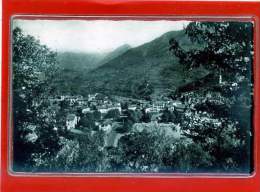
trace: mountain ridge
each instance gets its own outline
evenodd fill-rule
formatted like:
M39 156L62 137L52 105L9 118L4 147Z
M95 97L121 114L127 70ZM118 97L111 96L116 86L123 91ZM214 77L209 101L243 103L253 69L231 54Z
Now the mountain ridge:
M179 63L177 58L170 53L169 48L169 40L172 38L176 38L183 47L190 48L191 44L184 31L170 31L151 41L137 47L130 49L124 53L88 73L85 79L86 84L85 88L92 92L102 92L108 94L116 94L124 96L133 96L134 86L143 81L146 81L153 85L155 97L161 94L168 94L169 90L175 90L179 86L184 84L188 80L183 72L184 68Z
M128 45L124 45L115 49L115 50L103 57L103 61L99 61L101 64L89 70L82 68L74 73L76 74L66 77L71 80L64 82L68 88L62 92L71 92L71 94L75 94L86 95L90 93L100 92L109 95L115 95L131 97L136 97L136 87L143 83L149 83L153 89L152 98L156 98L169 95L175 90L186 83L199 79L207 74L206 69L197 69L190 72L183 66L179 64L178 59L169 50L169 42L171 38L175 38L184 49L192 49L194 45L193 46L183 29L179 31L170 31L165 33L151 41L143 44L137 47L130 48Z

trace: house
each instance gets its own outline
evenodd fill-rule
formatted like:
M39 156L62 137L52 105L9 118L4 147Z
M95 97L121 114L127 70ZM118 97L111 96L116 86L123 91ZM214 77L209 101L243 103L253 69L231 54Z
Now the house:
M102 114L106 114L109 110L109 109L103 106L99 106L101 107L97 107L99 112Z
M114 110L118 110L121 114L121 107L116 107L118 106L115 107L111 106L113 107L99 106L97 108L100 113L101 113L102 119L109 111Z
M108 101L108 97L100 93L96 93L94 94L89 94L88 97L88 101L94 101L100 104L104 102L104 101Z
M164 109L165 105L166 105L165 102L161 101L155 101L152 105L153 111L159 111L163 109Z
M91 111L90 107L89 107L82 109L82 113L85 114Z
M95 98L96 94L89 94L88 97L88 101L93 101Z
M129 106L128 109L131 110L135 111L137 108L137 106L132 104L132 105Z
M81 106L87 105L88 101L85 99L78 99L78 104Z
M176 111L182 112L185 111L186 107L185 105L180 102L177 102L174 104Z
M66 126L67 130L74 129L75 129L76 126L79 120L79 118L74 114L69 114L66 119Z

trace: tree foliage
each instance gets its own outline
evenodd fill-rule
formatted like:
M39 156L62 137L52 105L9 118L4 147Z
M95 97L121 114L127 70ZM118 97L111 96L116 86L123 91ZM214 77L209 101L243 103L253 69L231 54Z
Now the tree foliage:
M14 168L20 169L22 167L26 167L26 165L30 165L32 159L31 156L34 153L44 153L47 151L51 153L54 150L58 148L58 142L57 133L53 129L54 122L52 117L55 114L44 107L46 104L43 98L48 96L53 90L51 86L51 80L54 75L57 68L56 65L56 53L52 51L45 46L40 44L40 42L30 35L25 35L19 27L13 29L12 54L12 65L13 69L12 74L13 101L14 131Z
M186 136L190 138L196 143L201 146L203 150L209 151L211 156L214 157L213 167L227 171L242 170L248 170L250 162L250 147L251 143L250 132L251 129L252 85L253 39L253 24L249 22L191 22L186 29L186 34L193 44L200 44L199 48L188 50L184 50L175 39L170 39L170 49L174 55L178 58L180 63L190 70L200 67L206 68L209 72L216 76L224 76L224 81L213 84L208 83L205 87L202 84L199 91L189 94L190 108L195 110L186 111L182 125L183 128L186 132ZM241 118L240 111L247 115ZM243 162L240 160L243 155Z
M135 98L149 100L151 100L151 95L154 91L154 89L153 85L146 80L144 80L142 81L137 83L133 85L132 92Z
M187 35L193 43L202 45L202 48L186 51L180 47L178 42L174 39L171 39L170 44L170 49L179 59L181 64L185 65L190 69L202 66L215 71L222 70L233 74L232 78L237 78L241 76L241 75L250 79L252 61L253 49L253 24L250 22L192 22L187 26L186 31Z

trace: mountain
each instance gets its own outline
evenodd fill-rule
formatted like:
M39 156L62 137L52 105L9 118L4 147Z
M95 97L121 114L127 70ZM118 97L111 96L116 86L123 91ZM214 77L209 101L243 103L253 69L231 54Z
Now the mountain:
M106 57L106 54L86 53L68 52L60 52L59 54L58 52L57 59L58 63L61 69L67 70L80 71L84 70L85 72L88 71L92 70L98 67L100 62Z
M106 55L99 63L100 66L108 62L117 57L121 55L130 49L131 49L131 46L127 44L125 44L117 48L111 52Z
M186 49L192 48L189 40L184 31L172 31L166 33L152 41L135 48L131 48L97 68L88 73L82 78L83 82L80 86L83 94L94 92L100 92L108 94L112 94L126 96L133 96L135 91L136 86L143 82L149 83L154 88L153 97L156 97L167 94L178 88L180 86L188 82L194 81L206 75L207 71L201 68L194 71L188 72L184 67L179 64L178 59L171 54L169 50L169 40L174 37L180 44L180 45Z
M97 68L102 65L119 56L131 48L128 44L125 44L108 53L88 53L68 52L59 52L57 56L57 61L61 70L70 71L70 70L74 71L78 71L83 72L81 71L87 72Z
M89 53L67 52L59 52L57 55L57 60L59 68L59 71L54 80L53 78L53 83L56 88L56 92L58 92L58 94L75 94L79 92L81 92L81 88L77 85L79 85L83 82L83 78L85 74L96 68L100 66L100 62L103 60L106 55L105 53L103 54Z
M126 44L117 48L109 53L98 53L100 54L93 53L89 53L67 52L59 52L57 56L57 60L59 67L59 72L53 82L57 88L56 91L60 94L81 94L82 90L80 85L84 84L84 78L87 73L93 70L115 58L119 56L124 53L132 47Z

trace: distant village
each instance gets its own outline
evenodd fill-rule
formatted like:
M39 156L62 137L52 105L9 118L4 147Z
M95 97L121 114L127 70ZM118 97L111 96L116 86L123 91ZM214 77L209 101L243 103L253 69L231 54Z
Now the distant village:
M84 97L81 95L63 95L51 96L37 100L33 100L33 106L41 106L43 102L47 102L48 110L46 114L52 114L52 119L55 119L56 124L53 130L59 132L59 135L68 135L77 136L89 134L93 134L99 131L104 133L104 147L117 147L117 144L120 138L125 135L134 132L141 132L145 129L151 131L152 127L156 127L176 138L182 138L183 134L183 129L180 128L181 120L186 112L192 111L196 113L201 113L200 109L195 106L199 103L206 103L207 101L222 106L226 102L220 93L208 90L197 93L195 84L188 85L180 88L181 95L174 100L174 98L162 98L155 100L145 100L119 96L115 95L107 95L100 93L89 94ZM229 88L235 89L237 86L232 84ZM227 86L223 83L218 83L222 86Z
M177 114L185 110L185 105L180 101L167 100L153 101L149 101L116 96L109 96L99 93L89 94L86 98L80 95L72 96L63 95L54 97L50 97L33 102L35 106L40 105L44 100L48 102L57 120L57 126L53 127L55 131L62 131L74 135L83 135L89 133L93 133L97 131L101 131L105 133L105 146L110 147L108 146L116 147L119 139L124 135L132 131L142 132L144 128L149 130L150 125L154 125L158 126L169 134L177 135L175 137L181 137L180 129L177 125ZM58 117L58 112L63 117Z

